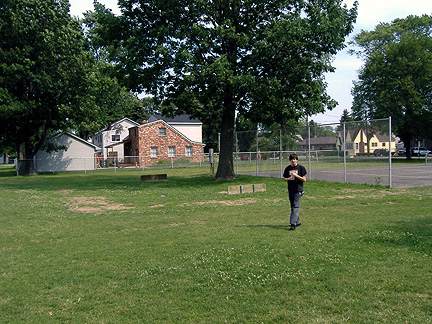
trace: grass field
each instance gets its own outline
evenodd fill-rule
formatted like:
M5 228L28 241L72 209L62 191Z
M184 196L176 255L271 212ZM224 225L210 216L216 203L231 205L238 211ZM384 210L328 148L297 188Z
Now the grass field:
M208 175L208 167L157 171L168 173L168 182L142 182L139 177L149 171L125 171L98 173L69 173L23 177L16 177L11 167L1 167L0 172L0 323L432 323L432 188L388 189L383 187L310 181L305 184L306 193L303 197L301 211L302 227L289 232L289 207L285 184L279 179L240 176L233 182L216 182ZM268 186L266 192L229 196L224 193L231 184L264 183Z

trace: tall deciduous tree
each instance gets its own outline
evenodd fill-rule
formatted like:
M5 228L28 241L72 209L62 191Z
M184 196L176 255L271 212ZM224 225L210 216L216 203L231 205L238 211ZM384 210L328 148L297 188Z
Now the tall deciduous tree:
M407 157L410 158L410 148L412 140L419 137L432 138L431 126L432 120L432 17L427 15L420 16L409 16L404 19L397 19L390 23L379 24L373 31L363 31L355 36L354 43L360 48L356 53L365 59L365 63L359 74L359 80L354 84L353 93L354 97L353 114L361 119L392 117L392 129L403 141L407 149Z
M323 73L331 71L330 57L343 47L345 37L351 32L356 16L357 2L351 10L343 5L341 0L275 0L149 0L118 0L123 15L114 20L113 15L107 12L98 18L105 23L94 24L93 36L100 42L105 37L107 41L102 43L112 54L112 62L116 64L125 84L136 91L147 91L161 101L167 112L182 111L200 119L208 125L220 125L220 156L216 179L234 178L233 161L234 128L236 112L254 121L269 124L291 120L323 111L334 106L335 102L326 94Z
M18 149L27 160L31 160L46 138L56 131L70 128L89 119L89 110L93 108L91 97L87 95L92 85L93 60L91 56L84 52L84 38L79 23L69 15L69 2L65 0L3 0L0 12L0 118L2 125L0 131L3 139L22 149Z

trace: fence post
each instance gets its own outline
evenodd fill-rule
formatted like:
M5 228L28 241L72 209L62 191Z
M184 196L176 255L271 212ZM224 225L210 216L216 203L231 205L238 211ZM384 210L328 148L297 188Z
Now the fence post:
M307 119L308 135L308 165L309 179L312 179L311 160L311 155L310 132L310 126L308 121L308 117L307 115Z
M210 170L210 174L213 175L214 173L214 150L215 149L211 148L209 150L209 158Z
M282 159L282 126L281 124L280 133L280 150L279 154L280 156L280 178L284 177L283 176L282 170L283 166Z
M344 157L344 183L346 183L346 152L346 122L344 122L343 125L343 130L344 134L343 139Z
M392 188L392 156L391 152L392 146L391 148L392 140L391 138L392 134L392 124L391 115L389 118L389 188Z
M258 154L259 150L258 143L258 128L257 126L256 137L256 176L258 176Z
M235 148L236 154L235 152L236 166L236 172L234 173L238 174L238 132L236 132L235 135Z

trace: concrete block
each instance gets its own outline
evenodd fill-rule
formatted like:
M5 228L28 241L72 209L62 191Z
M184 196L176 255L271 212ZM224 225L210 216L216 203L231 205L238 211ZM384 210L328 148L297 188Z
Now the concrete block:
M227 192L229 195L234 194L239 194L241 193L240 189L240 185L231 185L233 186L228 186L228 188Z
M241 187L241 193L253 193L254 191L254 185L252 184L246 184L248 185L243 185L239 186Z
M254 184L254 192L265 192L266 190L266 184L264 183L260 184Z

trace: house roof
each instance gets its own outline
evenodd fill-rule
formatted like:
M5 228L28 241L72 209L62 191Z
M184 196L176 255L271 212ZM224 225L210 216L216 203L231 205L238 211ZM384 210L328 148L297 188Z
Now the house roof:
M337 137L313 137L315 138L310 138L310 144L313 145L336 145L337 139ZM300 145L307 145L307 139L304 139L304 140L300 142Z
M376 132L375 135L378 139L379 141L383 142L387 142L389 141L389 137L388 134L383 134L380 132ZM394 136L392 136L393 141L394 140Z
M99 147L77 136L68 132L62 132L55 135L48 139L48 140L56 138L64 135L70 137L75 140L91 147L95 150L101 149Z
M203 124L200 120L193 118L189 115L184 115L186 114L181 115L177 115L173 117L166 117L161 115L155 114L156 115L151 115L148 120L148 122L153 122L158 120L162 120L166 122L167 123L179 123L198 124Z
M348 129L346 130L347 136L348 138L348 134L351 139L352 140L353 140L357 137L361 130L362 129L356 128L357 129L353 128L355 129ZM343 131L339 131L339 136L343 138Z
M100 132L109 130L125 121L129 122L130 123L134 126L139 126L140 124L134 121L129 118L125 117L112 123L108 126L106 126L100 130Z
M389 137L388 134L384 134L380 131L370 130L366 132L364 129L363 132L367 134L368 138L369 139L371 139L375 135L380 142L385 142L389 141ZM346 131L349 133L351 140L354 140L358 135L362 129L350 129ZM342 138L343 135L343 131L340 131L339 133ZM392 139L395 140L395 136L393 135L392 134Z

